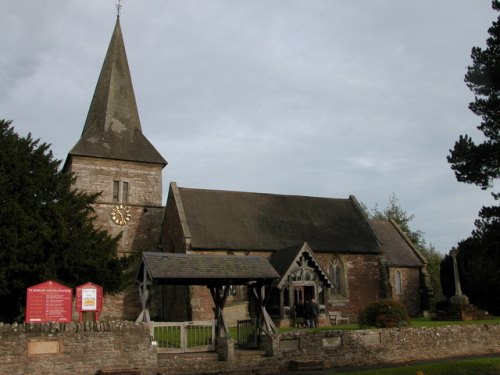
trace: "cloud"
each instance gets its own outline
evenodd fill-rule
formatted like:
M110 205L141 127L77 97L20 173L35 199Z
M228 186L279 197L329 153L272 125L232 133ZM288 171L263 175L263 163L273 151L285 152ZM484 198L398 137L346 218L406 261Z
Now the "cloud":
M173 179L183 186L346 198L350 193L369 206L383 206L392 192L398 196L404 209L415 214L414 227L426 232L426 239L444 251L469 234L480 206L491 202L489 195L472 186L456 183L445 157L460 133L473 133L479 120L466 109L473 98L462 81L472 45L484 45L486 32L495 16L487 2L481 4L460 0L406 2L387 0L359 3L336 0L302 1L296 0L236 2L228 0L204 2L192 0L153 1L123 3L121 22L144 133L169 162L164 172L165 187ZM56 156L63 159L80 136L113 26L115 13L114 5L98 0L54 2L17 1L5 3L0 18L6 32L0 40L0 114L12 120L19 133L31 132L51 144Z

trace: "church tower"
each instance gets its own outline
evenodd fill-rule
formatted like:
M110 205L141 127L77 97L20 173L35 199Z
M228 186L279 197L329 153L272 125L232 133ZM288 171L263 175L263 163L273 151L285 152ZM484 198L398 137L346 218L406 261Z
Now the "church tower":
M165 160L143 134L138 112L121 29L118 16L90 106L81 137L69 153L64 167L66 171L76 176L75 188L90 193L101 193L94 206L97 217L95 225L106 230L113 236L123 234L117 251L122 254L153 250L158 244L163 216L162 195L162 169L168 164ZM120 316L134 320L137 316ZM112 315L122 315L118 312Z

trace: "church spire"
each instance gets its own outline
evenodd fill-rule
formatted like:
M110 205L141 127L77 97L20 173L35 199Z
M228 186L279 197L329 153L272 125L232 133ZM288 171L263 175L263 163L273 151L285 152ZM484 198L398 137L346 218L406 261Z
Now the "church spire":
M151 144L142 133L141 125L138 112L122 34L120 23L118 3L117 8L118 12L116 22L90 107L81 137L69 154L104 158L156 163L166 165L166 161Z

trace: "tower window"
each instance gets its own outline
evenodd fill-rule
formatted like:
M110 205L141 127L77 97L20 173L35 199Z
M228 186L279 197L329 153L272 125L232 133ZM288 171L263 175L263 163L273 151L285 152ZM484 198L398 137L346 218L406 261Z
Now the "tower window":
M113 181L113 201L119 201L119 186L120 182L118 181Z
M128 202L128 198L129 186L128 182L123 182L122 185L122 201L124 202Z
M113 181L113 201L116 202L124 202L124 203L128 202L129 194L129 183L127 182Z

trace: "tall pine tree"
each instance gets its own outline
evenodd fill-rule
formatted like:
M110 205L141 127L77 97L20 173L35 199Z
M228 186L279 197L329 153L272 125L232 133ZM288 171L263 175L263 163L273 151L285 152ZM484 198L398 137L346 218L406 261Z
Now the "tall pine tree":
M468 68L465 78L466 84L475 95L475 99L469 106L472 112L481 117L481 124L477 127L483 134L482 141L476 144L469 135L461 135L448 156L449 161L458 181L477 185L485 190L493 188L495 182L500 176L500 15L496 20L488 30L489 36L486 42L486 48L473 47L471 55L472 63ZM469 296L471 302L496 314L500 313L500 297L497 292L500 288L500 207L496 205L491 207L483 207L480 211L471 237L463 241L458 245L460 269L463 292ZM452 285L450 280L453 276L446 265L451 260L445 259L442 276L443 286ZM494 0L492 6L494 10L500 11L500 1ZM500 194L491 192L495 199L499 200ZM445 291L449 295L455 292L445 287Z
M51 279L56 280L71 287L90 281L102 285L107 292L119 292L124 285L124 270L127 260L117 257L116 251L118 238L111 238L106 232L93 227L93 211L91 205L97 197L72 190L72 176L59 171L60 161L54 159L48 145L32 139L30 135L21 138L13 129L8 121L0 120L0 307L0 321L8 322L22 319L22 313L25 303L26 287Z

